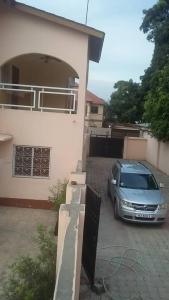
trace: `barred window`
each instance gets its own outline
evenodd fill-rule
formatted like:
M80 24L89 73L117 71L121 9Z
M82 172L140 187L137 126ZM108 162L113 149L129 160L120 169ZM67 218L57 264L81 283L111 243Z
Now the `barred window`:
M15 176L36 177L49 177L49 172L50 152L50 148L42 147L34 146L36 147L22 146L15 146L14 151L14 174Z

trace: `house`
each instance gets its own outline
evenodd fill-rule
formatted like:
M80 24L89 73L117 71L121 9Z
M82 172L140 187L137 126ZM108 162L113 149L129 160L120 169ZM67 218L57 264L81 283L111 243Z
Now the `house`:
M71 172L76 170L78 161L82 161L83 155L85 103L89 60L99 62L104 38L104 33L95 29L23 4L16 1L6 1L0 0L0 121L0 203L10 205L37 206L47 205L47 200L49 196L49 187L55 185L58 179L62 180L68 177ZM73 83L78 80L78 88L72 88Z
M94 94L91 92L87 90L86 97L86 109L85 122L85 126L90 127L102 127L103 118L104 106L105 103L104 100L98 97Z

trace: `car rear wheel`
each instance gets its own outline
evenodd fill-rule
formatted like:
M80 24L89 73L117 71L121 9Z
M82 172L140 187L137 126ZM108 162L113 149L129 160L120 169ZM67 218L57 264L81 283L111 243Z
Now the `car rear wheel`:
M114 204L114 216L116 220L119 220L120 218L118 208L117 202L115 199Z

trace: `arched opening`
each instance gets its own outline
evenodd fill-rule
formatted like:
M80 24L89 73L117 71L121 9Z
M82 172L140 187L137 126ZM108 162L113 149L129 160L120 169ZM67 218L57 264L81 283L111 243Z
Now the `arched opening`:
M6 107L11 108L49 111L70 112L75 112L77 99L76 82L78 79L78 74L72 67L60 59L50 56L42 54L26 54L14 58L3 65L0 69L0 105Z

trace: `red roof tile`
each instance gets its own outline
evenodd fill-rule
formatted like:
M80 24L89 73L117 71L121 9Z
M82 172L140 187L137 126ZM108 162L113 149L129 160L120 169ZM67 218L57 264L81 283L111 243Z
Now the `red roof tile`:
M97 96L91 92L87 90L86 97L86 102L91 102L89 103L100 105L104 105L105 103L105 101Z

